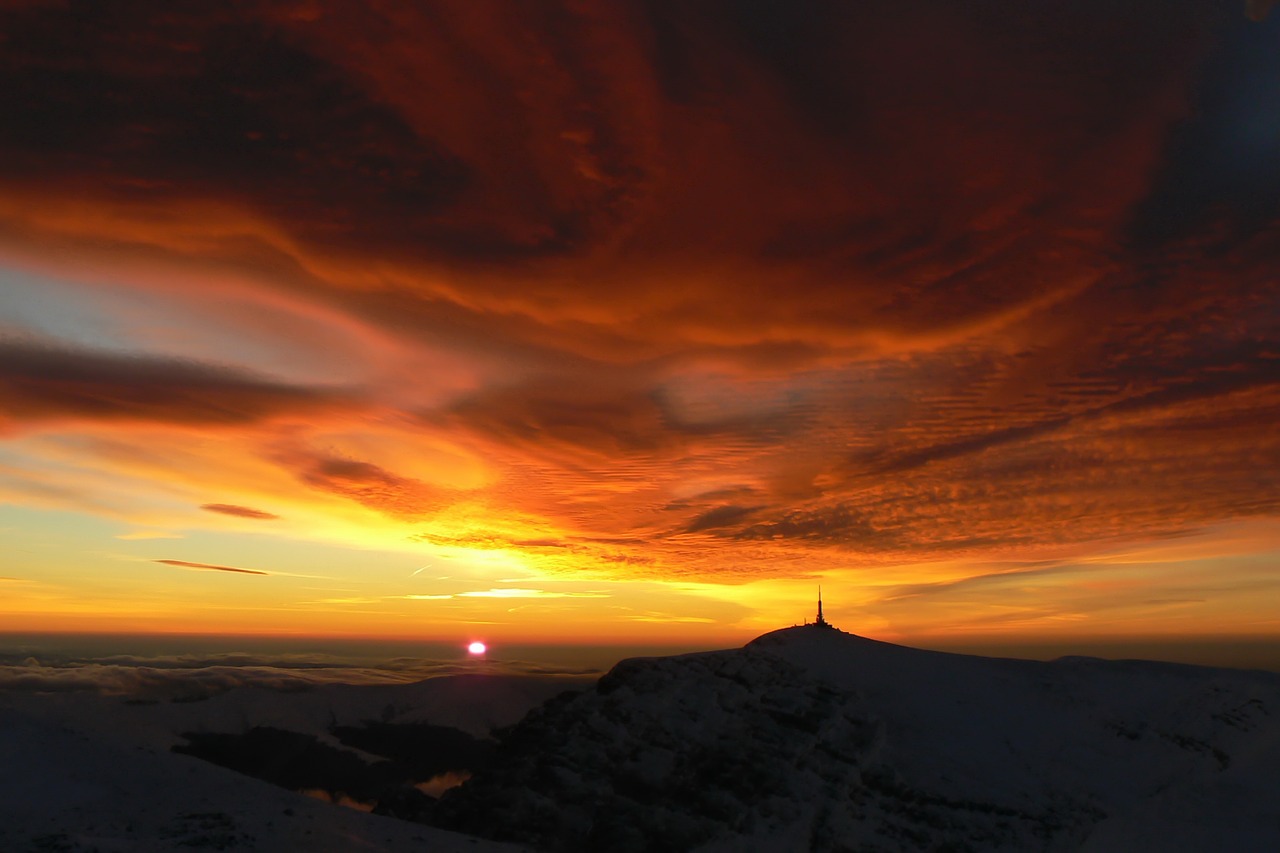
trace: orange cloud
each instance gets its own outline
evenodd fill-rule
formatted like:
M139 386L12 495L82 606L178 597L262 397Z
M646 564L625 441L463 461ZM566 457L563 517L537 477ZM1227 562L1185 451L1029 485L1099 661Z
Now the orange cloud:
M259 520L277 520L279 516L265 511L232 504L203 504L200 509L215 513L237 517Z
M478 2L463 10L357 12L327 3L305 21L266 8L236 14L178 11L161 24L128 4L92 26L56 8L9 11L7 75L33 102L4 104L18 120L2 145L15 191L37 186L52 202L27 199L13 226L69 195L86 211L98 204L156 210L193 199L243 210L244 236L215 227L208 249L240 262L301 267L312 284L359 291L349 305L386 324L397 314L439 324L454 306L488 315L486 324L539 345L619 355L669 352L672 342L716 350L868 348L908 339L955 339L1065 288L1103 261L1097 242L1121 224L1156 161L1161 134L1183 111L1185 10L1164 27L1094 27L1100 12L1019 13L992 19L945 4L919 3L921 15L888 5L815 14L723 7L645 12L521 10ZM85 224L84 238L99 242L118 217ZM354 271L375 253L388 273ZM807 280L779 300L769 295L800 275ZM1069 76L1058 71L1081 55L1092 61ZM1041 283L1032 289L1006 284L1030 276ZM94 86L109 86L118 97L96 99ZM1089 121L1109 130L1084 140Z
M282 453L280 460L289 469L294 471L300 482L313 489L350 499L373 510L393 516L412 518L424 516L445 504L448 492L413 478L401 476L371 462L303 452Z
M1235 12L1193 4L958 4L935 0L841 4L461 4L368 8L320 0L304 15L271 3L168 12L125 1L94 18L69 7L26 5L1 11L0 239L14 277L48 273L50 281L12 288L0 333L0 423L16 438L0 461L0 495L119 518L141 529L217 526L219 516L273 521L271 534L467 554L548 574L712 579L725 584L832 572L864 585L907 564L918 574L892 602L998 587L994 579L951 586L953 560L1050 562L1230 521L1275 518L1280 498L1268 474L1280 465L1276 256L1280 201L1275 94L1254 85L1276 61Z

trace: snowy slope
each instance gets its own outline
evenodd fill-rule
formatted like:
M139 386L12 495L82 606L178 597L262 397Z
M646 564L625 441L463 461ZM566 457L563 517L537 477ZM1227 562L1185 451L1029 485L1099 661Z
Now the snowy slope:
M914 784L945 796L958 797L977 791L1000 803L1027 810L1065 799L1102 813L1081 841L1085 850L1280 850L1280 676L1270 673L1147 662L1068 658L1046 663L955 655L906 648L832 631L790 629L763 636L750 645L803 667L806 671L861 694L886 725L885 763Z
M471 675L396 685L322 685L299 693L244 686L193 703L97 693L0 693L0 851L157 851L203 849L278 851L515 850L505 842L566 851L774 851L913 850L1268 851L1280 849L1280 675L1146 662L1074 658L1045 663L920 651L813 626L772 632L737 650L623 661L589 690L591 679ZM339 808L170 751L185 731L240 732L259 725L315 735L338 747L328 729L368 720L436 723L481 734L510 724L496 766L443 796L429 827Z
M1154 663L1066 659L1049 663L984 658L915 650L811 626L771 632L739 650L622 662L591 691L548 704L526 717L502 746L499 766L446 795L438 812L441 824L561 850L844 850L849 849L1280 850L1280 675ZM495 816L492 802L512 804Z
M253 726L273 726L327 738L329 727L375 720L453 725L483 736L494 725L509 725L546 698L584 683L582 678L472 675L433 679L408 685L326 685L299 693L244 686L198 702L145 701L85 692L48 694L0 693L0 851L161 851L203 849L258 851L493 851L522 849L335 806L169 751L185 731L241 732Z

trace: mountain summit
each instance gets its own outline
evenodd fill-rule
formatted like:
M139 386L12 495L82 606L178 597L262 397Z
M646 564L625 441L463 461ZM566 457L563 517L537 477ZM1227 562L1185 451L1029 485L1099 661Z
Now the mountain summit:
M444 796L436 813L441 825L554 850L646 851L653 850L1119 850L1280 849L1280 675L1147 662L1073 658L1047 662L986 658L911 649L811 624L772 632L734 650L622 661L587 692L563 695L534 711L502 738L497 766Z

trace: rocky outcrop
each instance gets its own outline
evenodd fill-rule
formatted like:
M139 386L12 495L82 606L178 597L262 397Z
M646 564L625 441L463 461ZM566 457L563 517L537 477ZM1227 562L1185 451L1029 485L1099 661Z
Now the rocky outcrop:
M798 667L763 655L742 651L624 661L602 679L594 691L564 696L537 710L507 734L500 747L495 769L446 794L437 809L437 823L561 850L685 850L716 838L755 834L800 820L812 809L812 795L843 797L861 787L860 770L874 760L879 727L861 711L855 696L808 678ZM495 823L495 803L503 803L500 820Z

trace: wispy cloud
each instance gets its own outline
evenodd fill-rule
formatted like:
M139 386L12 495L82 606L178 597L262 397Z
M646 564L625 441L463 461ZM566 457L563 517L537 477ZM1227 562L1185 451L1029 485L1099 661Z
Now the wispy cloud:
M630 621L662 623L679 623L712 624L717 621L712 618L651 611L638 613L625 614L621 617Z
M203 563L169 559L159 559L154 562L176 567L203 570L207 570L254 575L269 575L270 573L263 571L232 567Z
M186 424L233 424L261 421L281 412L314 410L340 404L340 398L331 392L284 385L238 370L180 360L73 349L31 342L0 339L0 400L3 404L3 421L15 425L47 421L88 421L113 420Z
M249 519L266 520L280 519L278 515L265 511L243 506L231 504L212 503L201 505L201 509L214 513Z
M157 530L138 530L116 535L114 538L127 541L141 541L167 539L180 539L184 538L184 534L169 531Z
M1046 562L1008 568L998 571L980 573L949 581L906 585L892 589L883 595L882 600L888 602L934 595L953 595L961 591L986 585L1000 585L1015 584L1049 576L1091 571L1090 567L1077 564Z
M487 590L462 592L457 597L496 598L606 598L611 597L608 593L593 592L558 592L527 588L492 588Z

